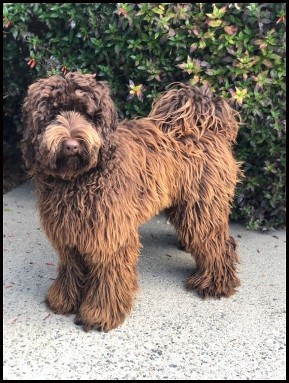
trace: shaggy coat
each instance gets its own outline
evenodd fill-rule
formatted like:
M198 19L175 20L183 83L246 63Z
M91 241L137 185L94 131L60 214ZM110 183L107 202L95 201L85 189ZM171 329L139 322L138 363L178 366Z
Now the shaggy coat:
M137 262L141 246L138 231L139 226L164 209L182 244L196 259L196 268L186 283L187 289L194 289L203 297L230 297L239 285L236 269L238 259L235 240L229 235L228 220L235 187L240 173L240 167L232 155L231 145L235 141L238 129L238 122L236 114L225 101L212 95L209 89L177 84L155 100L149 117L118 123L115 109L106 84L95 80L94 76L69 73L65 77L55 76L39 80L30 87L23 106L24 128L22 147L23 155L31 177L35 179L38 205L42 226L59 257L58 274L48 292L46 299L47 304L56 314L76 313L75 323L81 324L86 331L94 328L107 331L119 326L131 310L138 286L137 277Z

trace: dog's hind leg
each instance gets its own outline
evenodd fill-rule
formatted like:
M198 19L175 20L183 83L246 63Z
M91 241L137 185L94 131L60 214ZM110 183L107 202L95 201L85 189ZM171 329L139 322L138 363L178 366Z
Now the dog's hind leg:
M74 247L58 250L60 257L58 267L58 273L55 280L49 289L45 300L46 304L51 308L51 310L57 314L76 313L80 304L82 292L87 271L83 258Z
M227 297L233 295L240 284L239 278L237 277L236 266L238 262L238 256L235 250L236 248L236 243L233 237L229 236L227 240L225 240L218 235L201 245L205 247L194 253L197 267L194 275L189 278L186 283L187 289L195 289L203 298L210 297L221 298L222 296Z
M186 282L187 289L195 289L203 298L210 297L219 298L223 296L228 297L234 294L240 283L239 279L237 275L236 266L239 262L236 250L236 243L233 237L229 236L228 219L228 210L224 216L225 206L223 211L209 208L203 203L199 202L194 204L187 204L183 203L171 209L169 216L170 222L175 226L177 234L181 242L188 252L189 250L194 257L196 262L196 269L194 273Z
M131 244L121 248L115 254L106 252L106 257L95 257L96 262L91 265L89 275L86 282L84 298L77 315L75 319L75 323L82 326L85 331L96 329L102 331L108 331L122 324L126 316L130 313L138 286L137 279L137 261L139 253L139 246L132 246Z

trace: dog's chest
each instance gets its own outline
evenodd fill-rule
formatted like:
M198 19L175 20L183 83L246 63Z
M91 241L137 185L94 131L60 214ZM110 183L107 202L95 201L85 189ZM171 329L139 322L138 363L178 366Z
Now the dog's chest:
M96 203L96 196L85 190L63 190L52 190L48 196L40 196L38 206L39 208L42 225L49 238L53 241L60 242L65 245L72 246L79 246L79 244L83 242L84 235L88 241L89 240L89 236L93 234L97 220Z

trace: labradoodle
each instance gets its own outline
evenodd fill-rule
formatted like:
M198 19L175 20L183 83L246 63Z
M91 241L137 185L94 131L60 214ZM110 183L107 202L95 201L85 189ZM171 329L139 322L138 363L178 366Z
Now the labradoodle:
M107 85L103 82L96 80L94 75L84 75L76 72L68 73L65 77L54 75L45 79L40 79L30 86L23 105L23 116L24 128L22 146L23 156L30 175L35 181L39 213L43 229L59 256L57 277L50 287L46 297L46 304L57 314L76 313L75 323L82 325L85 331L92 329L108 331L121 325L131 310L138 287L137 264L141 245L138 232L139 226L160 212L165 211L181 243L195 258L196 268L186 282L186 287L197 291L201 297L230 297L240 284L236 269L239 262L236 250L236 242L229 234L228 220L235 187L241 175L240 164L233 158L232 149L239 126L239 118L226 101L212 94L208 87L201 88L177 83L172 86L155 101L148 117L119 122Z

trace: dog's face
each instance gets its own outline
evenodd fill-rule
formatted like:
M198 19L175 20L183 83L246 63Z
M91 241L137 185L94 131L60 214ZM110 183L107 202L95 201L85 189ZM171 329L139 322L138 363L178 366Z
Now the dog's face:
M26 165L32 176L38 173L43 173L58 176L65 179L73 178L96 166L101 144L117 127L117 113L110 95L109 89L103 81L96 81L94 75L86 75L78 73L68 73L65 77L55 76L39 80L30 86L23 105L23 129L22 152Z
M36 162L39 169L45 173L60 177L64 179L70 179L76 177L81 174L96 166L98 161L99 152L102 142L102 138L96 128L79 113L70 111L59 114L53 122L47 126L45 130L37 136L37 140L36 147L38 147L38 151L35 155Z

